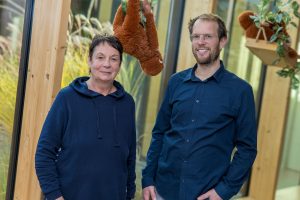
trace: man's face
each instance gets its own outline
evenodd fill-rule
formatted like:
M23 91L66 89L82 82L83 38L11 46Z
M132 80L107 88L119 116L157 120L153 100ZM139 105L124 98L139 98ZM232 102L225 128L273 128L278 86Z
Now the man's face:
M203 65L207 65L212 64L216 62L218 62L221 49L224 47L227 41L227 38L223 38L219 39L218 34L218 26L217 22L211 21L209 21L197 20L194 25L193 27L193 31L191 35L192 46L192 50L195 58L196 58L198 64Z

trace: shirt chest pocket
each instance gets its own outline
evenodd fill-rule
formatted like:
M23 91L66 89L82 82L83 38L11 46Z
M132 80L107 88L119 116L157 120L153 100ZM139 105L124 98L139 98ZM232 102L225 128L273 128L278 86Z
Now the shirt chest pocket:
M173 104L172 115L171 122L174 124L181 126L185 125L190 121L191 117L192 109L191 102L190 102L187 100L183 101L180 101L176 102Z
M238 113L238 109L228 105L224 104L216 104L204 103L200 103L199 106L194 109L195 115L199 117L203 122L210 123L220 123L233 120L236 118Z

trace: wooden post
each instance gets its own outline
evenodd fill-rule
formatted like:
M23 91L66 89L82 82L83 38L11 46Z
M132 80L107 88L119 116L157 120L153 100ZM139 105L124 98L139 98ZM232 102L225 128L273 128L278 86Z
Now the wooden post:
M31 39L30 52L25 98L21 134L19 150L17 171L14 195L14 199L21 200L27 199L34 200L41 199L41 192L35 172L34 159L37 141L39 137L42 125L55 96L60 88L63 64L66 47L66 40L67 26L71 0L35 0L32 35Z
M266 76L259 123L258 130L258 154L252 170L249 197L258 200L262 199L267 200L272 200L274 199L277 182L277 176L280 164L280 158L284 135L286 118L288 107L290 88L290 79L280 77L275 73L282 68L273 66L268 66Z

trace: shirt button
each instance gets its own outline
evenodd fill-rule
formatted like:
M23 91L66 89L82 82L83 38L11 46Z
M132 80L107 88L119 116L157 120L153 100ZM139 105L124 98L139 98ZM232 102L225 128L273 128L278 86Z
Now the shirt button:
M197 98L196 103L199 103L199 100Z
M189 139L187 139L186 141L188 144L189 140Z
M182 162L186 163L189 161L185 160Z
M182 179L182 183L186 182L184 181L186 180Z
M190 121L194 122L196 120L193 119Z

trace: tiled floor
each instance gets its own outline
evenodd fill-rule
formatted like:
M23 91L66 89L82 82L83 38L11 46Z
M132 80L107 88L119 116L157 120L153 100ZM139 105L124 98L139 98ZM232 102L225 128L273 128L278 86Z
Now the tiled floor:
M300 185L296 186L295 186L282 189L278 190L277 189L276 196L276 200L300 200Z

